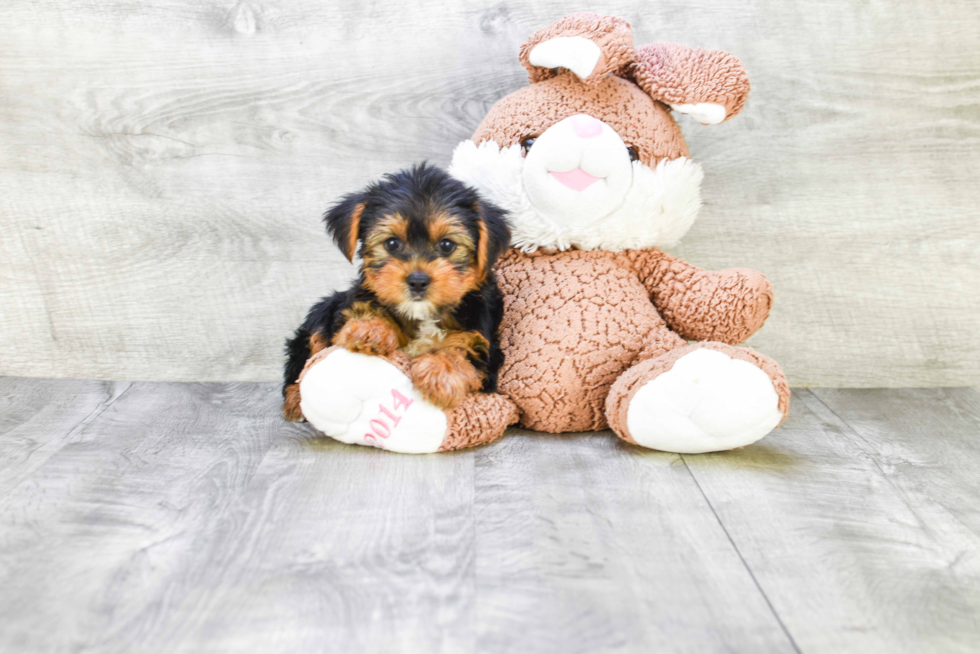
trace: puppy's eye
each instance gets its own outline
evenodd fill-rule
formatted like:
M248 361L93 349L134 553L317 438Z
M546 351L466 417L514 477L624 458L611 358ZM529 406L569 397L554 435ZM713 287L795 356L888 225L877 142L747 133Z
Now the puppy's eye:
M534 137L526 137L520 142L522 150L522 153L525 157L537 139Z
M456 243L448 239L443 239L438 242L437 247L440 254L444 255L448 255L452 253L457 247Z
M398 251L402 248L402 241L397 238L392 237L385 240L383 244L386 250L390 253L394 253Z
M634 146L628 146L628 151L629 157L631 161L637 161L639 158L639 153L638 149Z

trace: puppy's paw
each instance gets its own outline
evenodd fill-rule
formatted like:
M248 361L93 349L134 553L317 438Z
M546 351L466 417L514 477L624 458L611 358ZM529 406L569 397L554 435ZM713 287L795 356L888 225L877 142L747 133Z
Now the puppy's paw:
M383 356L395 352L401 344L401 335L398 329L391 321L381 317L350 319L337 333L332 342L352 352L377 356Z
M295 383L286 387L283 408L283 414L286 420L293 422L303 422L305 420L300 407L301 398L299 384Z
M452 409L469 393L480 389L482 382L477 372L461 351L443 350L436 353L425 354L415 358L411 362L410 375L415 387L429 403L444 409Z

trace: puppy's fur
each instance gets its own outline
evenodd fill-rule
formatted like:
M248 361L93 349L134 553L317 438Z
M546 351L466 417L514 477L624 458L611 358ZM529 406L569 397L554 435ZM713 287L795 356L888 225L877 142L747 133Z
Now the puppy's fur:
M291 420L301 420L297 379L310 355L332 344L360 353L383 356L400 349L412 357L411 374L415 388L430 402L445 409L455 406L469 391L493 392L503 358L497 335L503 314L503 300L492 271L493 262L509 247L510 233L503 210L478 196L477 192L438 169L424 164L386 177L361 192L346 196L325 214L327 230L350 261L357 253L363 261L354 287L325 298L311 308L305 320L286 344L287 361L284 373L284 415Z

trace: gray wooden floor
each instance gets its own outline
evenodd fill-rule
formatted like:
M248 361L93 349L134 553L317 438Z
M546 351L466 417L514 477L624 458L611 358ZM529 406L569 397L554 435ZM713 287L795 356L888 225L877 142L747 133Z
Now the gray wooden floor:
M514 432L495 444L471 452L417 457L394 455L315 438L309 427L282 422L274 384L126 383L0 378L0 652L562 652L927 652L980 650L980 394L972 389L795 391L792 413L784 427L754 447L724 454L683 456L639 450L603 433L557 437Z

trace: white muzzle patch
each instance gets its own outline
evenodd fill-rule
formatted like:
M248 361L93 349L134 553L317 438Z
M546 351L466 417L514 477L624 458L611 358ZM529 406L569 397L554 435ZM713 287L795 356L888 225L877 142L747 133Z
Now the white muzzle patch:
M529 253L539 248L563 250L571 248L616 251L675 245L693 224L701 205L700 186L703 174L700 165L685 158L664 160L652 169L638 161L631 162L624 141L606 124L591 118L598 126L582 119L576 126L573 116L550 127L531 147L525 159L518 144L503 149L494 141L462 141L455 150L449 172L509 212L513 246Z
M632 168L627 146L613 129L601 121L583 113L565 119L549 127L534 143L527 153L522 174L524 188L532 205L552 221L560 222L574 229L584 228L600 220L620 206L632 184Z

